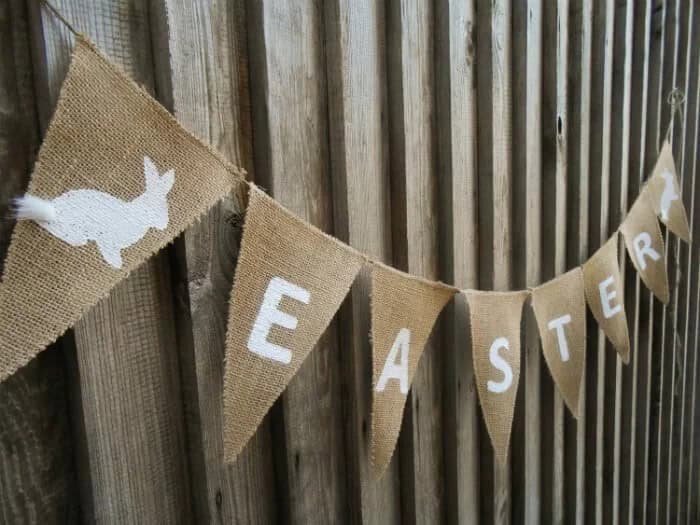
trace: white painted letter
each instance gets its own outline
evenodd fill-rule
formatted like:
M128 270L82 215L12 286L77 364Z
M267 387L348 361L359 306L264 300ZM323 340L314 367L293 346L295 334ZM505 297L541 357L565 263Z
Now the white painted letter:
M607 292L609 287L614 284L614 279L612 275L599 283L599 289L603 311L604 317L608 319L619 313L622 310L621 305L618 304L614 306L611 305L611 300L618 296L616 291Z
M549 321L548 326L549 330L556 330L559 350L560 352L562 361L566 362L570 359L567 341L564 330L564 325L569 324L572 320L571 316L568 313L563 316Z
M652 248L651 243L652 245L651 236L646 232L642 232L634 238L633 243L636 257L641 269L645 270L647 265L644 256L645 254L654 261L658 261L660 258L660 254Z
M305 304L310 302L310 294L307 290L297 286L279 277L274 277L270 281L264 295L261 307L252 329L248 342L248 349L259 356L287 364L291 362L292 354L290 350L266 340L273 325L277 325L290 330L296 329L298 322L297 318L278 309L284 295Z
M509 363L498 354L499 348L509 349L509 342L507 338L503 337L499 337L492 342L489 353L489 358L492 365L504 374L504 378L501 382L490 381L492 380L487 381L487 387L489 391L496 393L502 393L507 391L513 383L513 373Z
M407 394L409 389L408 372L408 368L411 332L408 328L402 328L399 332L391 348L383 369L376 386L376 391L380 392L385 390L387 383L390 379L399 379L399 387L402 394ZM400 362L397 364L397 353L401 350Z

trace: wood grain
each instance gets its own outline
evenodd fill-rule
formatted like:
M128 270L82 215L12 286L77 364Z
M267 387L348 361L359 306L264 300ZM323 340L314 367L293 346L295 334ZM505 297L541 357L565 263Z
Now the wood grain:
M438 235L438 179L435 167L436 159L434 119L434 93L435 85L433 68L435 15L432 5L401 1L390 4L387 13L388 91L393 95L389 98L389 110L393 260L394 266L413 274L433 279L439 278ZM401 496L404 520L409 523L427 523L444 516L442 388L442 353L438 347L440 332L438 323L426 346L414 378L405 411L399 444L401 456Z
M436 3L436 67L438 151L438 171L441 185L440 200L442 279L464 289L478 287L478 222L476 88L476 16L475 3L446 0ZM444 352L444 428L446 507L448 523L472 524L479 521L479 464L478 403L474 379L470 337L466 323L467 307L465 298L459 293L446 311L443 336Z
M676 292L674 299L673 328L676 350L676 367L672 429L672 440L670 451L672 459L669 466L668 495L668 517L677 522L685 522L685 512L681 512L682 475L687 459L684 455L684 441L687 422L686 420L687 370L689 363L687 349L684 345L684 336L686 320L686 289L688 285L689 272L684 263L687 259L688 245L676 237L674 260L677 267ZM679 54L679 77L678 82L685 95L685 102L682 113L675 117L678 122L676 140L680 141L681 149L680 157L677 162L680 173L682 200L690 219L693 209L693 187L694 177L689 169L692 165L694 128L691 124L689 116L696 110L694 94L696 90L697 78L699 13L695 2L689 2L683 6L682 18L684 22L684 31L680 45L683 52Z
M240 237L241 217L244 211L239 189L184 233L184 237L176 243L175 288L177 295L177 322L192 471L192 487L195 515L198 522L250 523L269 523L275 520L275 505L258 505L260 499L272 501L275 495L269 424L264 423L233 465L224 465L223 457L221 404L213 401L221 399L222 376L229 297ZM245 12L242 2L207 1L194 3L175 0L167 0L155 6L154 53L159 97L185 127L216 148L234 163L251 171L252 160L246 53Z
M391 261L391 245L390 198L386 110L385 15L376 3L336 0L326 3L324 18L326 37L331 166L334 203L335 234L343 241L381 261ZM372 388L370 325L370 269L365 269L358 277L341 312L339 325L344 407L348 503L348 521L355 523L396 523L400 521L399 463L397 450L383 477L376 481L371 473L370 442Z
M492 98L491 103L493 124L492 131L492 196L493 230L492 242L493 264L493 290L509 290L512 285L512 193L512 118L511 37L512 6L510 0L495 0L492 5L491 20ZM507 524L511 522L511 481L510 462L501 465L494 461L494 519L496 523Z
M642 283L638 275L634 274L633 295L633 351L630 419L629 454L629 483L620 497L627 500L627 518L621 516L620 522L643 523L645 515L644 504L648 466L649 421L650 351L650 328L652 324L651 314L653 305L650 293ZM642 85L642 90L632 90L630 123L631 131L630 149L629 188L630 200L640 193L644 181L648 144L647 138L652 122L650 107L650 83L654 74L651 42L652 16L652 2L648 1L636 8L633 16L634 52L631 76L633 86Z
M165 253L151 259L115 288L109 298L100 302L75 327L76 352L71 381L74 386L74 429L78 437L81 493L84 520L184 522L189 520L189 489L177 355L171 351L175 344L169 272ZM56 4L65 16L94 40L101 49L139 82L153 89L153 74L146 4L141 2L95 2L87 6L83 2L66 0ZM41 82L37 84L38 99L45 104L40 109L40 120L45 130L68 63L71 41L65 28L48 12L41 11L41 24L36 23L35 72Z
M681 474L682 478L681 482L682 488L679 496L681 508L681 521L685 516L685 523L691 523L695 495L693 491L693 485L695 481L695 462L698 452L695 441L696 429L696 418L698 367L698 350L695 336L697 328L697 302L696 290L700 285L700 275L694 269L700 267L698 260L698 249L691 247L688 253L687 271L689 275L689 283L687 292L686 321L686 327L684 337L684 348L692 353L689 365L688 378L689 384L689 404L687 418L689 422L686 439L687 459ZM700 82L696 78L697 86L695 96L694 136L690 144L693 150L693 157L690 172L693 176L693 185L691 214L692 218L691 223L693 243L696 243L700 229L700 186L695 179L700 155L698 144L700 136ZM698 59L698 71L695 75L700 75L700 59Z
M613 179L610 191L614 200L611 228L618 228L626 216L629 207L630 149L631 136L632 68L634 54L637 50L633 47L634 15L635 6L631 1L622 5L616 5L614 39L613 74L613 118L611 164ZM615 368L615 386L613 436L613 487L611 512L613 523L626 522L628 509L626 488L629 484L630 459L626 452L630 437L633 372L633 367L623 363L620 357L616 355ZM628 259L625 247L621 244L619 248L619 259L628 325L634 327L634 284L635 273ZM633 345L630 350L631 360L636 361ZM630 330L630 342L635 341L635 334Z
M250 63L255 168L256 178L283 205L302 218L330 233L334 232L334 217L329 162L326 73L323 40L323 14L320 4L312 1L287 4L253 1L248 3L249 56L256 59ZM346 471L341 396L341 382L337 324L333 322L304 363L273 410L273 439L276 456L275 469L279 491L280 515L292 523L325 523L342 521L347 509L345 486Z
M591 99L592 21L592 3L588 1L572 0L570 7L570 98L568 167L569 173L568 221L571 240L567 257L570 266L575 266L588 258L589 223L589 208ZM580 397L580 415L575 425L567 418L565 427L567 443L575 441L575 451L567 463L576 473L566 494L567 502L565 513L567 522L581 525L586 517L587 492L587 482L592 481L587 469L588 461L587 433L589 426L588 404L592 396L588 395L589 376L584 369ZM589 352L587 359L589 363L593 359Z
M75 470L70 432L64 354L59 343L48 349L0 385L0 512L0 521L4 523L58 522L73 522L79 519L80 505L75 482ZM39 140L34 93L27 12L22 1L13 1L0 4L0 177L0 274L12 231L13 221L9 220L11 199L22 193L28 181Z
M513 5L513 33L511 45L516 49L528 49L523 53L512 53L512 96L514 100L527 100L526 104L512 106L512 164L525 167L523 176L513 175L512 214L512 230L513 275L511 286L519 288L534 287L541 282L543 276L542 261L543 229L544 221L542 208L545 204L543 193L543 122L548 125L547 114L543 110L543 97L547 87L543 85L543 64L549 57L543 46L544 31L543 12L549 7L537 0ZM551 487L546 482L550 471L551 449L542 444L552 433L541 430L550 426L542 417L542 377L546 381L546 373L541 373L543 365L538 330L532 310L527 306L523 312L524 321L523 368L516 405L523 408L516 408L512 436L512 515L517 516L522 514L526 523L538 523L549 514L548 504ZM552 392L550 384L546 387L548 392Z
M673 329L674 304L677 293L676 238L665 230L665 255L671 298L668 305L664 305L660 319L661 325L659 343L662 353L662 375L660 429L668 429L660 432L657 481L658 491L657 520L668 521L670 511L668 488L672 459L671 449L673 440L673 432L670 426L672 422L675 402L676 348L676 338ZM682 35L686 23L681 18L684 0L669 1L666 17L665 48L664 68L662 89L666 98L678 84ZM662 128L666 130L668 138L671 142L676 164L679 160L680 144L676 137L678 126L667 98L661 109Z

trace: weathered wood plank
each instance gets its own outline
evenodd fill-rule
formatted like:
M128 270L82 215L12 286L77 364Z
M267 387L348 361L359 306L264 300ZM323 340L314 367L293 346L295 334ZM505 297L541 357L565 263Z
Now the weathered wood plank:
M557 58L556 87L556 118L548 123L555 137L556 157L555 188L556 190L554 231L555 239L554 274L561 275L567 270L567 243L568 233L567 216L568 204L567 200L568 188L568 116L569 96L568 87L569 65L569 0L558 0L557 6L556 47ZM560 523L564 522L565 500L565 487L569 480L569 473L565 472L565 432L564 425L565 409L563 399L559 391L555 389L553 402L554 436L554 454L552 484L553 490L552 523Z
M664 397L661 407L661 422L662 426L661 443L662 449L659 454L660 467L657 479L659 486L659 504L657 508L659 520L669 522L671 509L671 497L669 484L672 477L672 470L676 429L673 426L676 403L677 371L678 367L678 354L675 324L676 301L680 276L678 265L678 238L666 230L666 251L665 255L670 289L670 302L664 306L661 322L661 348L665 355L665 361L663 369L664 377ZM668 7L672 10L667 22L671 24L673 35L670 45L672 49L672 59L667 68L665 64L664 91L668 97L673 90L682 84L685 71L684 66L685 42L687 30L687 21L685 17L687 4L684 0L677 0ZM671 143L677 167L681 159L682 147L680 131L682 125L667 98L661 117L668 118L667 135Z
M571 267L586 261L589 251L589 198L590 156L592 31L593 25L592 2L585 0L572 0L570 9L570 80L569 150L568 154L569 184L568 206L571 243L569 245L568 262ZM575 443L575 447L567 463L576 474L567 492L566 522L582 525L586 517L587 483L591 478L587 471L588 460L587 455L588 404L592 396L588 395L589 374L585 369L581 387L580 414L577 423L567 417L565 425L566 443ZM588 361L593 361L589 352Z
M678 354L677 359L679 367L675 392L678 397L674 417L674 430L673 461L669 482L669 514L676 522L681 523L686 521L685 505L681 503L684 486L683 474L688 468L688 456L685 450L687 444L686 435L691 422L687 419L689 386L687 382L690 375L688 369L690 362L687 348L684 343L687 326L687 292L691 280L690 276L691 268L685 264L690 254L689 246L684 242L677 240L678 289L675 299L674 328ZM694 213L694 188L696 175L691 169L694 162L695 148L695 116L697 111L696 96L698 81L698 58L700 15L695 2L690 2L686 8L687 26L684 63L681 63L684 78L682 88L685 95L685 102L682 113L679 117L682 146L682 154L679 165L682 178L682 196L685 207L689 215L689 225L693 223Z
M545 6L543 47L544 57L543 116L542 231L542 243L545 248L542 258L543 280L550 279L566 271L567 239L568 133L568 87L569 1L559 0L556 4L552 3ZM546 383L542 388L542 421L550 423L540 431L542 436L543 504L543 518L545 522L559 523L563 520L565 479L564 464L564 407L562 398L549 373L545 373Z
M436 65L438 154L440 185L442 279L461 288L478 288L478 247L476 127L476 98L475 2L444 0L436 4ZM474 381L470 339L465 322L467 315L466 299L459 294L446 313L443 336L445 357L444 370L445 482L447 519L449 523L471 524L479 522L479 466L478 403Z
M493 198L493 131L494 123L492 105L493 94L492 89L492 6L492 0L477 0L476 9L476 62L478 69L477 80L477 128L478 132L477 155L478 219L479 223L478 252L479 289L486 290L493 288L493 269L494 265L493 246L494 229ZM481 410L478 420L480 449L479 454L479 502L480 520L483 524L496 522L494 511L494 458L493 449Z
M661 373L663 354L659 348L661 328L662 304L655 298L650 299L652 307L650 314L650 345L649 390L650 420L647 479L645 483L645 508L645 520L655 522L658 503L658 487L657 480L659 463L658 454L660 443L659 424L663 374ZM667 11L664 4L653 0L652 33L651 45L653 50L650 75L650 107L648 112L649 124L649 133L647 137L647 151L645 172L647 176L653 170L665 132L662 120L662 111L665 104L665 98L663 90L664 78L664 59L669 53L666 47L666 23Z
M630 119L633 46L633 25L634 3L628 2L616 6L614 38L613 43L613 113L611 167L611 201L612 208L610 230L617 228L625 218L628 208L630 144ZM613 523L619 523L626 520L627 505L626 500L627 492L621 489L629 484L629 457L622 453L622 446L626 451L630 438L629 433L631 409L632 367L624 365L620 357L616 355L615 366L615 391L614 395L612 499L611 518ZM619 251L622 285L625 290L625 306L629 324L630 320L635 321L630 312L634 313L634 271L628 260L625 247L620 243ZM637 360L635 356L631 348L631 360ZM630 333L630 339L634 342L634 333Z
M682 242L676 235L669 235L669 264L673 269L669 280L671 299L667 309L665 346L672 359L669 395L670 402L667 431L668 439L668 452L665 478L663 488L666 492L665 505L665 518L667 522L676 522L675 485L679 457L678 447L681 424L679 420L679 387L681 378L682 350L678 332L678 306L682 287L681 246ZM683 93L687 93L687 57L691 40L692 14L689 10L693 1L680 1L677 7L677 23L675 60L673 86L679 88ZM682 197L687 210L689 208L687 199L689 191L687 185L688 179L684 177L685 144L684 139L685 129L683 115L676 111L672 116L671 139L680 181Z
M275 520L276 505L259 505L260 501L275 501L269 426L266 421L232 466L223 463L221 404L213 401L221 398L226 322L228 318L228 296L233 278L241 221L235 219L243 213L242 203L232 195L186 232L176 244L175 272L178 338L190 446L189 459L192 469L192 488L196 522L220 521L227 523L269 523ZM194 3L177 0L165 0L151 3L154 37L158 96L185 127L223 153L229 160L250 170L252 162L245 38L245 11L241 2L226 3L215 0Z
M187 465L177 355L169 350L175 346L172 304L167 258L164 253L151 259L115 288L109 298L100 302L75 326L76 361L74 369L75 413L74 427L78 438L83 513L86 520L188 522L190 509ZM102 50L141 84L153 89L153 68L146 2L94 2L88 5L81 1L64 0L55 4L75 26L93 39ZM46 127L68 64L71 42L65 29L51 14L43 10L35 25L35 71L40 81L37 85L41 124Z
M666 517L667 502L666 491L668 476L669 454L669 441L668 425L670 421L671 406L672 378L674 363L674 354L670 323L670 309L664 304L660 309L655 330L655 351L661 353L660 380L659 390L660 394L658 426L658 447L656 459L655 485L655 519L663 521ZM671 0L664 4L664 44L661 87L663 102L660 107L661 141L666 137L673 138L672 127L673 120L667 98L675 86L678 47L679 7L680 0ZM664 234L665 252L664 258L667 268L667 272L672 295L675 281L675 266L672 259L672 237L666 230Z
M391 261L390 193L388 165L388 133L385 115L386 101L385 27L384 12L377 3L337 0L326 3L325 22L326 31L331 161L331 169L335 207L335 233L345 242L381 261ZM371 472L370 441L372 388L371 379L371 345L367 335L370 331L370 271L363 271L352 288L349 300L341 312L340 339L345 393L348 511L349 522L358 523L395 523L400 521L398 451L380 480L375 480Z
M509 290L513 283L512 256L512 107L511 43L512 7L510 0L495 0L492 5L491 18L491 84L492 138L492 239L493 267L492 284L494 290ZM494 474L493 502L494 522L506 525L511 522L511 466L508 460L503 466L494 460L493 464Z
M592 252L608 239L611 207L610 185L611 177L611 149L613 62L613 41L615 22L615 6L612 0L595 4L593 15L593 49L591 123L591 199L590 247ZM595 465L588 475L592 476L590 490L586 493L594 497L593 502L588 503L587 508L592 514L588 519L594 518L597 524L609 518L612 495L612 426L614 383L610 378L615 361L615 351L607 344L605 336L596 324L591 324L591 333L597 333L597 339L591 338L595 342L588 354L589 385L591 398L589 408L595 415L589 419L589 446L594 445L595 452L590 452L591 464Z
M256 1L247 3L248 19L251 90L256 180L282 204L297 215L325 231L333 233L333 213L329 164L327 110L327 92L324 55L323 11L318 2L306 1L293 4ZM333 322L288 386L280 401L273 408L273 449L277 452L275 470L278 480L279 515L293 523L325 523L342 521L346 514L345 465L341 393L340 362L337 324Z
M3 523L58 522L78 521L80 509L71 442L66 384L65 358L60 342L47 350L0 385L0 512L0 519ZM24 1L14 0L0 4L0 172L2 179L0 186L0 274L14 224L9 219L12 199L23 192L28 181L39 140L31 62L28 17Z
M433 74L434 14L433 5L403 1L391 3L387 12L387 42L389 73L390 148L393 240L393 259L394 265L413 274L435 279L439 276L438 237L438 177L435 167L436 155L434 125L434 79ZM440 336L439 323L427 344L409 394L400 441L403 519L409 522L426 523L442 518L444 510L442 435L442 353L436 344Z
M692 252L689 246L683 244L681 253L682 277L680 296L678 336L681 342L683 357L681 387L680 442L678 448L677 484L673 493L676 497L676 515L679 523L687 521L687 508L685 500L687 496L687 479L690 468L690 452L689 443L691 432L691 398L693 374L693 356L688 347L688 331L690 327L690 295L695 278L691 264ZM695 163L697 138L698 88L698 33L699 17L697 11L694 16L694 42L690 48L689 61L690 66L688 80L688 95L684 117L686 133L685 132L684 161L685 179L689 186L686 195L688 200L689 224L694 225L696 212L696 180ZM691 240L697 230L691 225Z
M513 4L511 45L515 49L528 50L521 53L512 53L512 99L527 101L512 108L512 165L523 167L523 173L512 177L512 251L513 263L511 287L521 289L539 284L542 278L542 138L543 60L543 3L535 0ZM523 309L522 364L512 431L511 462L512 476L512 516L517 519L520 515L525 523L540 523L543 507L547 506L546 472L541 467L549 464L548 448L542 443L551 433L541 433L542 404L541 379L542 362L538 331L532 310L527 307Z
M687 271L690 279L687 294L686 314L687 318L684 339L684 348L692 354L690 361L689 378L690 384L688 393L689 397L688 415L689 425L687 436L688 459L684 463L684 468L682 472L681 509L681 519L685 515L685 523L691 523L693 502L695 498L694 492L696 449L694 440L696 431L696 416L698 369L698 350L696 345L695 336L697 328L698 295L696 291L700 289L700 275L694 269L700 268L699 251L691 246L688 255ZM698 145L700 138L700 82L696 76L695 110L689 114L694 121L694 136L688 146L694 150L690 172L693 176L692 202L690 222L693 242L696 243L700 229L700 184L697 180L697 168L700 161L700 151ZM698 68L695 74L700 76L700 57L696 66Z
M633 323L632 338L633 344L631 402L628 424L630 428L628 449L623 449L623 455L628 453L629 471L629 484L621 489L626 514L620 517L620 522L635 523L643 523L644 517L645 482L647 473L648 427L648 379L650 359L649 342L650 313L651 309L650 294L641 281L640 276L633 272ZM632 201L639 195L645 176L645 169L649 113L648 109L649 101L651 50L650 46L652 5L650 0L636 7L633 17L634 51L632 70L632 83L630 125L631 133L629 174L629 197Z

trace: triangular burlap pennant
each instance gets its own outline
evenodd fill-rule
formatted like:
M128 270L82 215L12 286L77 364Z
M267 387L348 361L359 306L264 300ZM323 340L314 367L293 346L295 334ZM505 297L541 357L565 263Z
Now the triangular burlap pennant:
M130 272L183 231L192 222L230 192L235 180L242 179L242 172L215 154L181 127L167 111L113 65L82 37L78 36L70 67L35 167L26 196L18 202L18 217L26 219L17 223L9 249L0 290L0 381L11 374L62 334Z
M629 363L630 353L629 336L623 296L624 288L621 278L618 259L618 235L616 232L583 266L585 293L588 304L595 318L622 358L624 363Z
M687 242L690 242L690 234L687 216L680 192L680 187L670 142L665 141L654 169L646 186L653 209L663 223L674 233Z
M583 275L581 268L577 268L534 289L532 293L532 301L542 342L543 353L553 378L574 417L579 418L579 397L585 364L586 308Z
M233 461L251 437L274 402L278 398L330 323L365 260L364 256L292 215L255 186L251 186L240 255L231 294L223 388L223 406L224 455L227 462Z
M442 284L421 279L376 263L373 267L371 305L372 319L373 367L373 399L371 449L374 475L380 477L391 459L399 433L407 395L424 347L439 314L450 299L456 293L456 289Z
M528 296L527 291L505 292L470 291L464 291L469 304L472 338L472 348L475 378L480 401L485 421L494 449L495 457L503 465L507 458L520 370L520 329L523 305Z
M664 248L663 239L656 216L650 202L647 192L642 192L633 205L620 228L623 235L630 258L646 286L664 303L669 303L669 289L668 280L664 257Z

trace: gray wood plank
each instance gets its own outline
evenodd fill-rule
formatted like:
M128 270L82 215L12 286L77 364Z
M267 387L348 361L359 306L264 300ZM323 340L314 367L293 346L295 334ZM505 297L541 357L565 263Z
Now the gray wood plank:
M334 232L334 218L329 159L326 74L324 51L323 11L318 2L270 3L253 0L246 4L248 19L254 158L256 181L264 187L284 206L305 220L330 233ZM292 523L332 523L344 520L347 506L345 486L346 466L341 390L341 374L337 323L333 322L326 331L272 410L272 447L276 454L275 471L277 477L279 514Z
M74 427L80 446L78 453L84 519L108 522L141 520L176 523L189 521L189 483L177 355L169 351L175 344L169 270L166 255L162 253L151 259L115 288L109 297L92 309L75 327L76 358L73 366L74 404ZM78 0L64 0L55 4L72 24L93 39L101 49L138 82L153 89L153 72L147 7L145 2L94 2L88 5ZM45 129L65 74L72 45L67 30L44 9L35 25L35 66L37 85L41 124Z
M393 266L413 274L433 279L439 278L438 236L439 218L437 207L439 197L438 178L436 167L435 124L434 36L435 14L431 4L402 1L391 3L387 11L387 51L389 71L388 84L389 100L392 228L393 234ZM443 486L444 466L443 454L442 381L443 353L437 344L441 336L439 322L425 348L409 394L399 443L401 456L401 496L404 520L409 523L429 523L444 517L445 505Z
M386 118L386 63L384 10L376 3L335 0L326 3L325 15L331 162L334 204L335 232L343 241L381 261L391 261L390 196L388 154L388 132ZM370 271L365 269L352 287L349 299L341 312L339 328L342 360L346 436L348 520L354 523L397 523L401 520L398 450L381 479L375 480L371 471L370 442L372 387L370 325Z
M476 19L475 2L444 0L436 4L436 67L438 151L438 170L441 188L440 198L442 279L461 288L476 288L478 284L478 262L477 171L476 80L475 27ZM478 403L474 381L470 336L466 325L467 309L465 297L458 295L448 307L445 318L443 341L445 355L444 368L445 481L447 522L469 524L479 522L479 466Z
M259 501L275 501L275 493L269 425L266 420L233 465L223 463L222 418L220 401L229 297L240 237L241 217L244 211L239 189L189 229L176 243L174 278L177 296L177 325L186 411L195 516L198 522L253 523L270 523L275 521L276 505L261 505ZM232 162L251 171L252 157L252 137L249 109L245 22L245 9L241 2L163 0L151 4L151 12L158 95L182 125L208 143L213 145Z
M630 524L643 522L645 483L647 472L649 371L649 327L651 323L650 293L645 287L636 273L632 273L632 292L629 296L633 302L632 311L628 310L632 326L632 343L633 352L630 414L628 418L630 446L622 452L629 465L629 482L627 487L622 487L620 497L623 501L623 513L619 520ZM635 7L633 18L633 40L634 52L631 75L632 84L630 126L631 131L629 177L629 197L632 201L640 192L645 178L646 142L650 119L648 110L649 102L650 64L652 59L650 51L652 4L648 1Z
M569 265L574 266L586 260L589 252L589 207L591 98L592 36L593 24L592 3L588 1L572 0L570 8L570 97L572 110L569 116L569 193L568 204L571 241L568 256ZM567 418L565 425L567 443L576 443L567 464L575 475L567 491L566 520L570 523L583 524L586 517L587 503L592 499L587 497L587 482L592 481L587 470L589 448L587 442L589 414L588 405L590 401L588 371L584 370L580 398L580 415L577 423ZM589 362L593 359L589 352L587 358Z
M59 342L48 349L0 385L0 483L0 521L7 523L54 522L70 522L79 520L80 504L75 479L66 384L65 356ZM0 274L14 224L10 218L12 198L22 194L28 181L39 143L39 134L31 63L28 14L23 1L13 0L0 4L0 117L0 172L2 179L0 186Z

